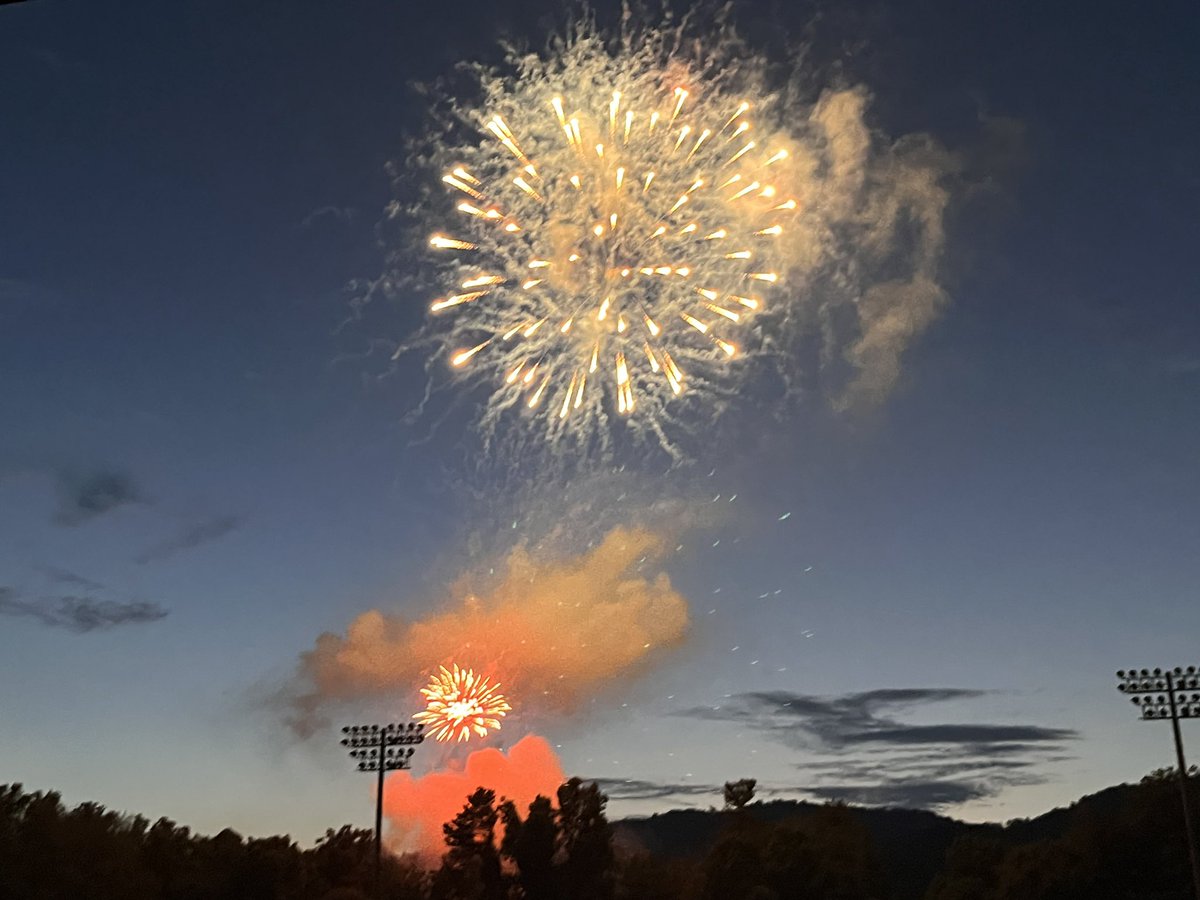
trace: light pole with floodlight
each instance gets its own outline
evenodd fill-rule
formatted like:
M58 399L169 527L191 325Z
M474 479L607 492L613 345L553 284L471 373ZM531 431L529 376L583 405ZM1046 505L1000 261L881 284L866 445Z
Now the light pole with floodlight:
M1163 721L1169 718L1172 724L1177 759L1179 784L1184 817L1185 832L1196 900L1200 900L1200 864L1198 860L1188 787L1188 777L1179 722L1180 718L1200 718L1200 678L1194 665L1185 669L1178 667L1166 670L1159 669L1121 670L1117 672L1120 691L1131 697L1132 702L1141 709L1141 719Z
M379 897L381 881L381 838L384 777L386 772L409 768L414 749L411 745L420 744L424 739L424 725L414 723L348 726L340 729L345 736L340 743L349 748L349 755L358 762L358 770L378 773L375 827L375 895Z

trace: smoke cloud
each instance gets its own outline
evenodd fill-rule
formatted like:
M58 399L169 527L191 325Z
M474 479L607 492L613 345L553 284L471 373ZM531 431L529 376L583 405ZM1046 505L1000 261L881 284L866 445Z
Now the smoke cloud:
M809 266L822 303L818 314L823 326L827 372L847 363L850 370L833 399L840 408L875 405L885 399L899 378L904 350L934 321L949 299L938 279L945 242L944 220L951 200L950 185L960 169L959 161L927 135L911 135L890 143L871 131L867 122L869 94L861 88L825 90L809 115L810 146L819 148L809 162L809 174L796 189L819 214L806 217L792 239L791 255L800 271Z
M0 615L33 618L50 627L61 628L80 633L108 630L120 626L153 622L166 617L169 612L159 604L145 601L127 602L107 601L84 597L69 596L29 599L20 597L11 589L0 587Z
M387 694L414 698L430 671L443 663L456 662L497 679L518 712L544 709L565 711L618 677L634 672L654 651L678 643L689 628L688 604L659 566L671 542L649 529L616 527L590 549L573 556L541 560L519 546L481 589L473 589L468 578L453 589L454 604L415 622L376 609L359 615L342 634L324 633L301 659L300 688L292 697L292 726L302 737L325 724L324 710L330 703L352 701Z
M114 471L99 469L79 475L63 472L57 474L57 483L60 503L55 518L56 524L69 527L77 526L121 507L143 501L141 495L135 484L124 474Z
M736 433L726 413L760 404L763 411L816 394L839 410L870 409L885 400L902 376L905 354L949 304L944 261L949 217L968 191L967 155L949 151L928 133L888 136L873 121L871 91L848 83L844 74L817 72L808 53L771 54L744 41L725 12L657 23L629 11L609 28L586 16L534 54L514 50L496 66L463 64L470 86L457 98L443 85L428 88L435 103L431 125L394 166L396 198L383 229L394 250L386 272L355 296L356 318L377 298L421 293L434 303L484 270L502 282L487 288L488 302L444 305L408 338L371 337L372 352L392 348L384 368L411 375L406 354L420 355L429 379L409 422L427 416L434 428L458 398L482 399L477 427L488 457L509 466L544 447L541 464L571 470L576 457L619 458L634 445L679 462ZM753 313L742 309L730 318L700 306L706 338L684 324L696 309L695 288L737 299L750 275L728 267L729 250L721 241L684 241L661 251L701 281L652 279L625 298L602 281L607 264L591 266L590 246L607 248L617 233L655 234L660 220L685 233L687 220L720 222L727 235L759 235L754 204L718 189L725 175L692 189L710 162L706 155L666 152L649 132L650 109L695 134L721 125L741 101L749 105L742 126L753 118L753 179L770 177L770 195L795 205L769 208L779 237L746 245L755 265L779 276L769 287L754 282ZM580 167L580 154L546 104L556 96L587 134L614 135L615 97L634 120L619 142L609 140L612 165L653 174L655 187L622 195L621 225L592 242L592 189L573 189L565 176ZM627 359L637 413L618 419L617 379L597 377L572 401L570 376L598 347L601 360ZM444 174L461 166L479 180L481 194L522 223L515 237L482 216L462 217L463 191L442 181ZM640 325L624 330L620 310L639 324L645 299L665 324L651 336L686 372L687 390L680 393L643 353ZM545 196L518 189L513 153L487 130L492 115L499 115L545 180ZM592 295L613 300L616 333L563 327ZM429 253L430 234L443 232L472 245L471 254ZM530 359L546 360L536 377L520 382L508 378ZM665 215L660 201L687 192L690 201L679 213ZM672 113L672 89L686 84L687 103ZM787 152L769 171L756 154ZM546 270L525 289L531 258ZM561 323L559 328L519 329L542 320ZM732 342L733 356L709 339L715 335ZM633 242L623 252L636 261L641 245ZM740 179L730 161L712 164ZM721 283L732 272L737 287Z
M179 553L218 539L239 527L243 521L242 517L226 515L213 518L189 525L176 535L152 546L135 558L139 564L146 564L167 559Z
M384 810L392 828L391 841L395 850L415 852L428 859L435 858L444 851L442 826L459 812L472 792L481 786L494 790L498 798L510 799L523 811L538 794L553 798L558 787L566 780L560 761L549 743L541 736L529 735L520 740L506 753L494 748L486 748L471 753L460 768L436 772L417 777L406 771L397 771L386 780L384 792Z

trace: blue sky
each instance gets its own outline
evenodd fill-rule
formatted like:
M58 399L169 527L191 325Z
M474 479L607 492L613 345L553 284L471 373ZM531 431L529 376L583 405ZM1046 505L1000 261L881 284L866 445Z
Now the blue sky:
M373 380L348 353L364 335L337 331L347 312L345 284L381 269L375 226L392 194L385 168L424 115L409 82L444 75L460 59L495 59L498 33L540 38L550 3L480 5L468 11L379 2L276 4L94 4L42 1L0 8L0 610L0 778L214 830L317 836L327 825L368 820L370 795L331 739L298 744L285 736L269 699L316 637L372 607L418 614L454 570L467 519L483 514L462 497L454 466L465 440L454 422L421 444L400 420L421 394L413 379ZM667 567L695 614L691 641L644 678L605 694L584 714L546 726L569 771L610 780L617 813L717 800L691 790L747 774L782 790L879 786L881 773L838 779L867 758L847 751L847 736L890 725L978 724L1039 729L1017 777L932 774L928 765L895 796L917 797L926 781L970 787L948 811L973 819L1027 816L1171 761L1167 733L1137 722L1113 686L1117 667L1193 663L1199 629L1200 447L1200 262L1192 247L1200 226L1200 101L1190 83L1200 12L1180 1L1136 10L1109 2L1051 11L1037 4L946 2L826 9L818 46L853 46L845 71L873 91L872 122L889 134L927 130L954 148L987 146L991 188L952 220L945 271L952 305L908 350L899 386L878 411L845 416L816 401L782 420L755 421L755 453L715 467L712 493L739 500ZM793 729L755 705L764 691L824 704ZM114 623L86 631L62 598L84 598ZM779 24L765 3L739 8L752 39ZM894 703L861 695L893 688L951 689ZM394 329L413 328L423 297L390 312ZM950 745L995 760L1006 753L977 741ZM690 486L700 492L716 461L699 460ZM912 755L914 733L879 750ZM798 35L808 15L797 11L780 23ZM671 796L648 801L622 779ZM1010 140L985 142L988 122Z

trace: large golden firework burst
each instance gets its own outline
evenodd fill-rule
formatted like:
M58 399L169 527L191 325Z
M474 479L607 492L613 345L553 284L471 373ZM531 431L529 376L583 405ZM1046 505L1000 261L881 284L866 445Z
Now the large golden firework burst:
M432 677L428 686L420 690L427 702L426 709L415 714L413 719L428 726L436 740L466 742L473 736L485 737L488 733L501 727L500 720L512 709L507 700L499 691L500 684L494 684L485 676L476 674L472 669L454 665L449 669L444 666Z
M671 400L692 389L703 390L741 350L739 331L768 306L783 264L780 236L800 204L777 185L790 157L780 141L757 135L751 120L752 104L694 79L683 84L669 82L689 73L631 67L628 73L602 51L587 46L571 50L607 76L608 84L552 84L546 76L519 82L482 119L483 140L460 150L459 162L442 179L457 196L458 223L429 238L431 247L455 254L455 287L431 303L432 313L457 317L449 333L451 366L479 369L496 387L491 410L522 406L558 433L604 421L608 412L657 418Z

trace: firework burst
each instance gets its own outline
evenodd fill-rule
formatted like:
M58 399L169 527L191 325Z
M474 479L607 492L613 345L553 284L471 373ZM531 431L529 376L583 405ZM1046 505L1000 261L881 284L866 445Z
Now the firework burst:
M466 742L474 735L485 737L491 731L501 729L501 720L512 708L499 689L501 685L492 683L487 677L477 674L472 670L454 665L448 670L444 665L421 692L427 702L426 709L415 714L413 718L429 727L436 740Z
M817 90L812 71L785 72L739 39L727 22L639 25L634 14L613 34L587 19L540 54L511 53L501 68L469 67L478 79L478 101L438 103L440 129L421 137L409 160L431 170L418 199L403 176L388 217L405 230L385 277L368 283L353 304L357 320L375 297L414 283L410 225L439 275L418 279L430 308L425 326L392 347L391 361L416 351L426 358L427 390L410 418L424 414L445 377L475 389L481 444L515 473L524 466L574 468L573 460L612 460L616 449L665 450L679 461L712 444L715 422L758 389L764 403L791 402L815 385L839 406L878 403L895 383L906 344L933 320L948 299L939 283L944 221L959 162L926 135L889 140L867 124L868 90L852 87Z
M723 380L753 338L750 322L769 308L784 264L780 238L800 204L781 187L790 158L781 140L755 131L752 102L680 64L654 65L652 51L610 54L600 43L579 38L551 65L527 62L540 70L492 92L488 110L479 117L481 140L457 149L458 161L441 178L455 199L458 218L428 240L432 249L452 255L449 290L429 305L434 316L454 318L447 332L451 367L480 374L494 389L489 414L520 408L542 424L550 437L604 431L610 414L649 420L659 437L669 404Z

